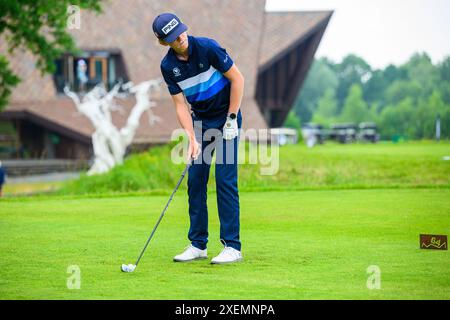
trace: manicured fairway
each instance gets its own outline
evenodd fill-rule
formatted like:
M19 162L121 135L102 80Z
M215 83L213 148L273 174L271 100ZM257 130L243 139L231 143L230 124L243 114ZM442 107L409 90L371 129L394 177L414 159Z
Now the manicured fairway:
M419 233L450 234L450 189L423 189L325 190L317 191L241 192L241 219L244 262L233 265L210 265L208 260L182 264L173 263L171 258L188 244L186 236L188 224L187 199L184 191L177 194L137 270L132 274L120 273L120 264L134 262L167 200L167 196L140 196L93 198L73 197L19 198L3 199L0 203L0 299L420 299L450 299L450 257L448 251L419 250ZM214 194L210 194L210 240L208 253L210 258L220 251L219 228ZM67 288L67 268L71 265L79 265L81 272L81 289L72 291ZM366 271L369 265L377 265L381 271L381 290L369 290L366 285L369 275Z

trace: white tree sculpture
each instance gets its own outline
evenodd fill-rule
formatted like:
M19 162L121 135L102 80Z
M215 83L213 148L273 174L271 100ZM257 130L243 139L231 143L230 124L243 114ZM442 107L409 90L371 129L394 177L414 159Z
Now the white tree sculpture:
M156 104L150 100L152 91L159 91L162 81L158 79L156 80L149 80L136 85L131 82L122 85L117 83L108 93L102 85L98 85L90 91L80 100L77 94L73 92L67 87L64 88L64 93L72 99L78 111L90 120L95 130L92 135L92 139L94 155L94 162L87 174L92 175L104 173L108 171L118 164L122 164L126 149L131 143L139 125L139 120L143 112L148 111L149 123L151 125L161 120L159 117L155 116L151 110ZM125 126L119 130L112 122L111 111L121 110L122 108L114 103L114 97L124 98L124 94L118 92L122 88L126 92L135 94L136 102L129 115Z

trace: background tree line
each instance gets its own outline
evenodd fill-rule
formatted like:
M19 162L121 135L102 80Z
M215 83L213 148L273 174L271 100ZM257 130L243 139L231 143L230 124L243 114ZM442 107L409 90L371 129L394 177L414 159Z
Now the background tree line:
M364 59L352 54L347 56L338 64L326 58L316 59L313 64L293 107L286 121L285 126L297 128L303 123L311 122L318 123L328 126L334 123L351 122L358 123L368 121L375 122L379 127L382 138L389 139L395 136L402 136L408 139L435 138L435 122L438 115L441 120L441 137L450 139L450 56L435 65L426 53L416 53L405 64L398 66L390 65L383 69L373 69Z

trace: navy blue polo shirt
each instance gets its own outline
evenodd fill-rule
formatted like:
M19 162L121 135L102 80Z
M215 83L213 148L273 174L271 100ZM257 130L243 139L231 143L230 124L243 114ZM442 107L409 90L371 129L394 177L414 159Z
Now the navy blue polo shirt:
M178 59L173 49L170 49L161 62L161 71L171 95L175 95L182 92L191 106L191 108L197 116L204 117L210 117L225 113L229 110L231 82L222 74L229 70L233 65L233 61L224 48L223 48L214 40L209 38L188 36L188 44L189 56L188 61L183 61Z

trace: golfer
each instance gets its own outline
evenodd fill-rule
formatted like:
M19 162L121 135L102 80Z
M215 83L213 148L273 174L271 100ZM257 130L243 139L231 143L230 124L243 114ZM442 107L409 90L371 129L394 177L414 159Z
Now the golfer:
M189 138L188 156L195 159L188 173L188 186L190 227L188 235L191 244L184 252L174 257L174 261L183 262L207 258L208 226L207 189L212 154L216 149L216 161L215 168L218 211L220 223L220 237L225 249L210 261L214 264L230 263L242 260L240 236L240 212L237 179L237 148L242 119L240 108L244 87L244 78L225 49L212 39L201 37L187 36L188 27L173 13L164 13L157 16L153 23L153 30L161 45L170 47L160 66L164 78L174 103L178 120L186 132ZM208 131L221 133L218 139L208 138ZM186 101L191 105L191 113Z

